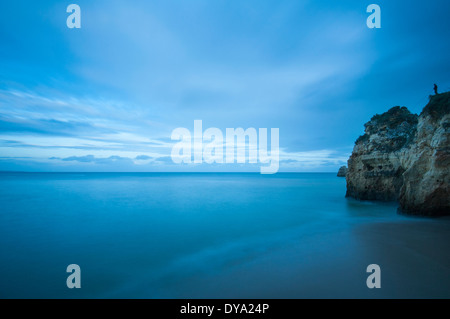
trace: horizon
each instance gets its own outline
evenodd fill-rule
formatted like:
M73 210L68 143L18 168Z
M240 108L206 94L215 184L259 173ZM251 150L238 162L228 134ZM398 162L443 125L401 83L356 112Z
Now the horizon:
M279 172L337 172L340 167L346 165L357 138L364 133L364 125L373 115L385 112L394 106L405 106L413 113L420 114L436 82L441 93L450 90L450 63L445 52L449 52L450 21L446 18L450 8L449 1L436 0L425 3L418 1L377 1L381 8L381 29L368 29L366 5L356 0L339 3L330 0L319 3L291 0L230 3L222 0L187 3L175 0L153 3L138 1L131 3L119 0L90 2L85 0L76 1L81 8L81 29L70 29L66 26L67 4L54 1L39 3L29 0L20 0L0 5L0 161L0 171L68 172L259 172L260 164L185 164L174 164L170 151L177 142L171 140L171 132L178 127L193 129L194 119L202 120L205 128L279 128ZM253 145L243 146L249 151Z
M53 174L73 174L77 173L84 174L139 174L200 174L252 174L264 176L269 176L275 177L276 175L289 174L338 174L335 172L324 172L326 171L318 172L287 172L285 171L274 174L260 174L260 172L236 171L194 171L196 172L188 171L161 171L159 172L155 171L151 172L137 171L0 171L0 174L5 173L40 173L45 174L49 173Z

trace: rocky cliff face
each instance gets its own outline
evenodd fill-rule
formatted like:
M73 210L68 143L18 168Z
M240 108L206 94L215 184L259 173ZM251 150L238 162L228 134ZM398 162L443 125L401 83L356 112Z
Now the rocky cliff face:
M348 161L347 184L347 196L365 200L398 200L400 204L400 211L408 214L427 215L446 215L450 213L450 92L430 97L430 101L419 116L410 113L406 107L394 107L381 115L375 115L365 126L365 134L358 138L351 156Z
M403 183L403 174L405 170L403 163L405 152L414 138L416 131L418 120L418 116L413 114L405 107L401 107L397 106L392 108L387 112L381 115L375 115L369 122L365 124L365 134L359 137L356 142L352 155L348 161L347 184L347 195L358 199L369 200L381 200L386 201L398 199L401 187Z

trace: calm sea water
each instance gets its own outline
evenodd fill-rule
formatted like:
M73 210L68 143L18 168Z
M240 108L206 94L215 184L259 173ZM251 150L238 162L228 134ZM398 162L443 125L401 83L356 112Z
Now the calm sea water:
M53 298L229 298L366 297L404 297L414 293L449 297L448 278L450 274L449 246L450 221L413 219L395 214L397 205L354 201L345 198L345 180L332 174L279 174L267 176L258 174L100 173L0 173L0 297ZM370 291L365 282L367 275L365 267L371 263L380 263L383 271L383 293ZM66 266L77 263L81 268L81 289L68 289L66 285ZM418 256L422 252L435 251L435 256ZM425 265L430 272L414 273ZM424 239L418 240L419 250L414 247L415 237ZM425 275L426 279L408 280Z

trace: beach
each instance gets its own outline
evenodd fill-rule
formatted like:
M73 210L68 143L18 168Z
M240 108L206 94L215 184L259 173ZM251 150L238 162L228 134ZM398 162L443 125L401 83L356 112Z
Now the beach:
M345 180L330 173L281 173L271 176L247 173L1 173L0 184L0 239L2 243L0 267L0 297L8 298L450 298L450 218L414 218L397 214L397 204L359 201L345 198ZM77 263L81 269L81 289L68 289L66 266ZM366 267L375 263L381 268L381 289L368 289Z

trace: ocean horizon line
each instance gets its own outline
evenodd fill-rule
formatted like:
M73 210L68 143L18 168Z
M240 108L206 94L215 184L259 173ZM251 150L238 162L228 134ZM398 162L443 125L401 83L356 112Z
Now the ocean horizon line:
M206 172L189 172L185 171L181 172L173 171L162 171L158 172L154 171L146 172L124 171L1 171L0 169L0 174L7 173L23 173L38 174L42 173L47 174L78 174L76 173L85 174L91 174L89 173L96 174L245 174L264 175L268 174L262 174L259 172L214 172L210 171ZM270 175L287 174L336 174L336 172L278 172L275 174Z

